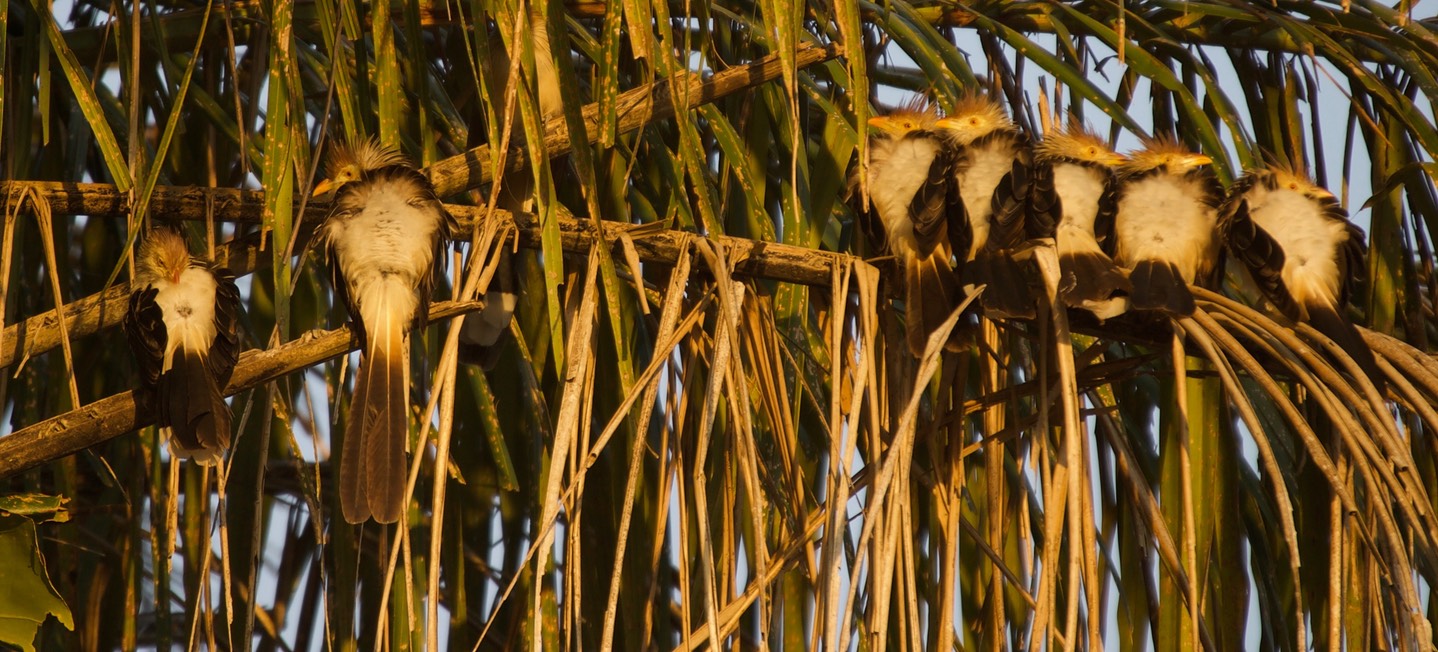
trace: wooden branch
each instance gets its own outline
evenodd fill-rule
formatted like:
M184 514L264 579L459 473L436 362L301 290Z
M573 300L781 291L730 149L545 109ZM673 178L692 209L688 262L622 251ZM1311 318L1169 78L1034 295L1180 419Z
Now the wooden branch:
M120 282L99 293L65 304L64 310L67 332L72 340L118 325L122 321L128 306L130 287L129 282ZM44 353L60 346L62 336L56 310L51 310L5 328L0 338L0 368L8 367L27 357ZM264 248L260 246L260 234L252 234L237 239L216 248L216 260L240 276L268 267L273 263L270 248L273 244L273 238L264 238ZM313 232L313 228L304 228L296 232L297 248L305 243Z
M125 391L22 429L0 439L0 479L46 462L75 453L121 435L154 423L155 407L149 404L152 397ZM241 356L225 395L232 395L357 349L358 343L348 326L328 331L313 331L275 349L246 351ZM431 323L481 308L482 303L441 302L431 305L429 316Z
M153 422L153 407L138 404L133 392L124 392L25 428L0 439L0 478L78 451ZM708 239L734 264L734 274L827 287L834 268L854 259L850 255L722 236ZM357 344L347 327L334 330L314 332L270 351L251 350L242 355L226 395L233 394L353 350ZM627 236L644 262L663 264L676 263L682 250L703 237L685 232L603 221L603 233L597 236L614 248ZM91 312L75 314L67 324L72 338L118 324L126 307L128 284L119 284L102 293L68 305L67 310L89 305ZM585 255L596 239L592 221L561 218L559 224L564 251ZM43 342L54 348L60 337L58 325L32 324L38 317L25 322L27 341L19 349L35 355ZM536 216L495 210L497 218L515 221L522 245L537 248L541 235ZM446 302L432 306L431 320L448 318L481 305ZM487 209L464 206L449 206L464 227L471 226ZM250 259L251 268L267 256ZM10 347L11 327L6 332L6 347Z
M735 273L742 276L826 287L830 281L830 271L852 259L850 255L732 237L721 236L709 239L725 250L729 260L735 261ZM67 331L72 341L120 324L128 306L129 282L117 284L100 293L66 304L65 312ZM632 241L643 262L674 264L686 242L702 237L687 232L661 229L651 225L635 225L603 220L603 238L613 248L625 235ZM27 357L42 354L60 346L62 336L55 310L51 310L6 328L0 341L0 370ZM263 250L258 246L259 234L251 234L218 248L216 259L239 276L270 267L272 238L267 238ZM567 253L586 255L595 238L591 221L559 217L562 246ZM541 235L536 215L514 214L496 208L495 217L515 222L522 247L539 248ZM488 211L481 207L446 205L460 221L461 231L465 232ZM314 230L306 228L297 232L296 252L305 245Z
M674 116L673 87L684 89L678 97L681 107L692 108L781 77L783 64L776 55L717 73L706 82L699 74L687 73L626 92L618 97L619 132L633 131L650 122ZM264 192L223 188L181 187L157 187L151 197L151 211L170 219L258 222L264 207ZM113 185L64 182L3 181L0 187L6 210L13 213L28 194L48 203L53 214L104 216L125 215L131 210L129 193L118 193ZM85 336L116 325L122 320L129 291L128 283L122 283L64 306L70 338ZM8 367L24 356L40 354L60 345L57 311L51 310L6 328L0 338L0 368ZM492 181L488 145L436 162L428 171L442 197ZM258 248L261 238L255 235L227 244L215 257L239 276L271 266L272 253ZM573 149L563 117L548 121L546 144L550 156L561 156ZM798 252L780 250L771 266L762 259L747 262L742 270L773 270L767 277L785 280L784 270L793 265L781 259L806 258ZM305 239L328 212L328 202L312 200L306 204L300 227L296 236ZM837 57L839 46L801 47L796 55L799 69ZM583 111L590 141L597 140L598 103L587 105ZM517 146L507 158L508 171L527 168L530 158ZM677 251L672 245L681 235L667 235L668 244L652 251L670 251L669 262ZM473 209L451 206L452 213L473 215ZM562 222L560 227L570 234L584 230Z

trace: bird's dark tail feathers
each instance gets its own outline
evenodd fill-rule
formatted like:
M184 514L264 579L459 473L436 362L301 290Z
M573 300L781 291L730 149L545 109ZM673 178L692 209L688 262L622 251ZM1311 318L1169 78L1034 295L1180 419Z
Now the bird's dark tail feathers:
M408 467L405 454L407 435L408 376L404 322L398 314L380 319L380 323L368 324L367 347L358 369L345 434L340 473L341 509L347 522L358 523L372 517L379 523L397 522L403 511Z
M965 266L966 281L975 285L986 284L987 288L979 298L987 317L999 319L1033 319L1037 314L1034 296L1030 290L1020 265L1007 251L981 251Z
M911 259L905 263L905 280L906 338L910 352L916 358L922 357L929 335L938 329L960 302L957 278L946 260L937 254L923 258ZM951 351L958 351L961 345L956 327L945 344L945 348Z
M1305 306L1310 322L1316 329L1331 339L1352 358L1370 379L1381 395L1385 392L1386 380L1377 364L1372 351L1354 325L1338 312L1336 308L1327 302L1319 301L1309 301Z
M1131 308L1138 310L1160 310L1176 316L1188 316L1194 312L1195 306L1191 291L1176 266L1171 263L1151 259L1139 261L1130 274L1132 292Z
M1061 274L1059 293L1066 305L1073 307L1083 307L1094 302L1110 300L1117 295L1131 293L1133 288L1128 278L1108 256L1098 251L1060 252L1059 261Z
M163 376L159 390L163 413L162 422L171 428L171 451L176 457L189 458L199 464L209 466L219 462L230 445L231 435L231 416L220 389L210 371L204 354L181 346L174 351L170 370Z

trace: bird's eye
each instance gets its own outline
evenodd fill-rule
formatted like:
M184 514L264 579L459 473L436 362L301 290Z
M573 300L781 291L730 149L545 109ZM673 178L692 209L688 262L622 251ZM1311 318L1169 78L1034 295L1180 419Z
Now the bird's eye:
M1087 150L1088 156L1097 156L1098 152L1096 147L1091 146Z
M972 126L978 126L980 121L979 120L979 119L975 117L976 118L970 118L969 123Z
M1289 187L1290 190L1298 191L1298 184L1295 182L1290 182Z

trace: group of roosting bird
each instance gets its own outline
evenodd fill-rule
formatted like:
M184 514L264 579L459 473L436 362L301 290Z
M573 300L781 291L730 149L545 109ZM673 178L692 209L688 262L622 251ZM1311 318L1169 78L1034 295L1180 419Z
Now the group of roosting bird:
M409 337L412 329L425 327L432 288L445 260L444 251L457 227L427 178L395 150L371 141L335 146L327 168L329 178L314 187L316 196L332 195L330 213L317 234L330 262L333 289L350 314L362 353L348 415L338 474L341 510L347 522L358 523L372 518L381 523L398 521L403 509L407 474L406 451L410 405ZM142 386L152 394L158 424L169 429L172 453L205 464L216 464L230 445L230 414L222 395L237 362L239 294L231 273L191 254L181 234L164 227L152 229L140 245L125 327L142 373Z
M1342 347L1381 388L1382 384L1372 353L1345 313L1350 280L1364 269L1365 239L1333 194L1296 170L1277 166L1249 171L1225 192L1210 168L1211 159L1172 140L1154 139L1128 155L1117 154L1102 138L1076 124L1058 127L1033 143L993 98L975 95L960 100L944 116L921 98L870 121L869 160L862 188L856 168L850 179L849 200L873 252L891 254L900 268L908 350L919 358L928 338L974 288L985 286L977 301L986 315L996 319L1035 318L1036 302L1023 268L1025 250L1050 238L1057 250L1060 272L1058 300L1069 307L1089 311L1101 322L1132 310L1183 317L1195 311L1189 284L1216 288L1225 252L1237 259L1275 311L1294 321L1307 321ZM962 348L962 338L952 336L945 345L952 350Z
M985 285L979 302L987 317L1028 320L1038 313L1022 255L1035 242L1053 238L1059 256L1061 302L1105 320L1130 310L1186 315L1196 308L1187 284L1213 284L1223 247L1243 263L1276 309L1293 320L1309 320L1372 371L1373 358L1344 314L1348 278L1362 267L1363 239L1333 195L1292 170L1251 171L1224 194L1202 155L1159 140L1127 156L1118 155L1101 139L1077 126L1055 131L1033 144L995 101L977 95L959 103L944 116L920 103L872 119L866 184L851 178L851 200L872 250L892 254L903 271L890 280L903 288L908 348L919 357L930 335L969 292ZM429 299L456 225L428 179L395 150L367 141L335 146L316 196L332 195L330 213L317 235L330 261L334 291L347 308L362 351L339 462L338 485L343 516L350 522L398 520L404 508L409 410L409 335L425 325ZM140 244L126 326L145 389L176 455L215 465L229 447L232 426L223 393L239 357L239 297L233 274L189 253L185 239L176 231L157 227ZM460 336L463 351L490 348L509 322L514 300L500 301L491 293L489 303L507 312L467 320Z

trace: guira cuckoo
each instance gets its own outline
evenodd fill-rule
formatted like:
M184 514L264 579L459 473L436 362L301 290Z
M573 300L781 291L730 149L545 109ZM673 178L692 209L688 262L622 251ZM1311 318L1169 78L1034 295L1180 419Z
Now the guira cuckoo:
M361 350L339 466L339 490L343 515L347 522L358 523L372 517L380 523L396 522L403 512L408 468L405 451L408 435L409 389L409 338L412 328L424 328L432 288L445 263L443 250L455 231L455 219L444 209L430 181L394 149L370 140L333 146L327 164L328 179L315 186L315 195L334 194L329 215L317 234L330 262L333 288L353 319Z
M1101 321L1121 314L1128 308L1128 294L1132 288L1127 277L1111 258L1114 244L1113 230L1117 203L1116 171L1127 159L1115 152L1097 135L1076 125L1047 134L1035 147L1029 234L1036 237L1054 237L1060 264L1059 297L1067 306L1089 310Z
M960 302L959 282L953 270L949 211L962 208L958 203L952 171L953 150L937 130L938 113L919 99L907 106L869 120L869 164L867 172L868 207L859 205L858 178L850 179L850 199L858 216L865 222L867 235L876 249L886 249L896 257L902 271L906 319L906 340L911 355L921 357L928 338ZM951 351L958 347L958 339L951 336L946 345Z
M963 281L966 286L989 285L979 299L987 315L997 318L1033 318L1036 314L1035 300L1014 254L1026 238L1026 218L1031 154L1029 140L1011 120L1001 105L988 96L975 95L960 100L949 114L937 123L957 153L952 172L964 210L953 212L948 236L956 243L964 243L956 253L966 261Z
M1131 153L1127 162L1121 166L1115 228L1115 261L1130 271L1131 308L1141 310L1158 310L1177 316L1191 315L1196 308L1188 284L1211 286L1221 252L1217 233L1218 207L1222 200L1222 189L1209 167L1212 160L1206 155L1190 152L1181 144L1168 140L1154 140L1138 151Z
M484 309L465 318L459 337L460 361L490 369L497 363L502 339L507 332L518 301L518 277L508 246L500 246L498 266L486 292ZM556 66L544 17L535 5L528 15L528 28L525 33L531 40L535 62L535 80L540 118L546 121L561 114L563 109ZM488 76L494 115L500 131L509 117L504 95L512 60L504 48L502 39L496 35L491 41L490 53L483 71ZM514 213L533 213L534 178L532 160L529 168L505 173L496 203L499 208ZM523 128L516 115L511 134L512 143L523 143ZM488 131L472 124L469 147L477 146L481 141L476 137ZM525 92L521 83L519 93Z
M1363 273L1366 251L1365 234L1349 221L1347 212L1330 191L1313 183L1305 174L1277 167L1249 171L1231 188L1222 213L1221 230L1228 249L1249 271L1253 280L1276 310L1293 321L1306 321L1332 339L1356 361L1382 393L1385 381L1372 352L1353 324L1344 315L1352 280Z
M140 243L124 326L140 372L142 386L157 398L158 425L168 429L171 452L177 457L190 458L202 465L218 464L231 442L231 416L223 394L239 355L239 293L230 271L191 255L182 234L163 226L149 231Z

